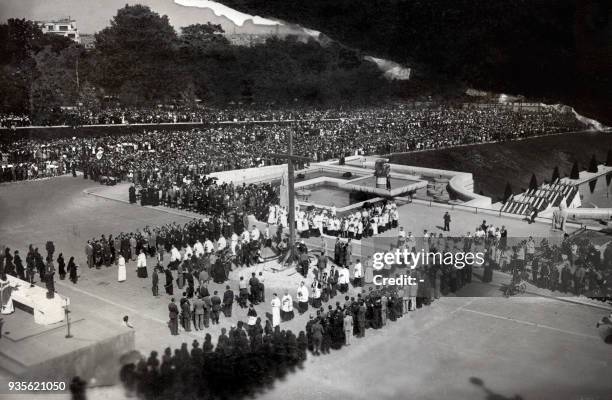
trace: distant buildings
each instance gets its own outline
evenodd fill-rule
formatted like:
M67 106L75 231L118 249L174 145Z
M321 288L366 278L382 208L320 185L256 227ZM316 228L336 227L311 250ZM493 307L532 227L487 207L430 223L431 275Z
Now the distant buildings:
M230 31L226 31L224 35L231 44L237 46L244 46L248 47L263 44L269 39L275 38L282 40L292 37L299 41L306 42L310 39L319 37L318 32L305 30L303 28L291 25L283 25L265 26L254 24L252 20L247 20L243 26L235 26Z
M308 35L303 33L297 34L283 34L269 33L261 34L239 33L233 33L231 34L225 34L225 36L232 45L239 46L251 47L257 45L263 44L269 39L275 38L281 40L283 40L292 35L297 40L304 43L308 41L311 37Z
M273 34L259 34L237 33L233 34L226 34L225 36L232 45L249 47L260 44L264 44L268 38L278 37Z
M92 34L81 34L80 37L80 42L83 47L87 50L91 50L95 48L95 36Z
M69 38L77 43L81 43L81 38L79 34L78 30L76 26L76 21L69 17L67 18L62 18L57 20L41 21L36 21L37 25L41 28L42 32L46 34L48 33L51 34L60 35Z

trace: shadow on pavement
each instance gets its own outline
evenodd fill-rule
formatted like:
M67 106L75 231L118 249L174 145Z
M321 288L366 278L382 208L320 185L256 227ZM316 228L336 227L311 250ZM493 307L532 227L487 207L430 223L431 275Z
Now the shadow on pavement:
M471 384L481 387L484 392L486 396L485 399L488 400L524 400L523 396L517 395L512 396L514 397L509 397L496 393L487 387L482 379L475 377L470 377L469 380Z

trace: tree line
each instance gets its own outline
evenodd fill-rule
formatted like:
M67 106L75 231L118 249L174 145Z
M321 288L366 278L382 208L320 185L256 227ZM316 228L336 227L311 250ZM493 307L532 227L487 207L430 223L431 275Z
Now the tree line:
M386 1L348 0L222 0L223 4L243 12L298 23L321 32L350 46L355 46L376 56L386 58L415 67L417 71L436 74L436 78L463 82L481 89L523 95L542 99L548 102L562 102L572 105L580 111L610 123L611 119L609 111L612 106L612 78L608 72L612 66L610 31L612 16L612 2L604 0L576 0L542 1L510 0L501 1L481 0L390 0Z
M90 51L64 37L43 33L34 22L23 19L10 19L0 27L0 112L26 114L42 119L64 106L80 105L94 111L110 99L125 106L142 106L173 103L192 104L198 99L208 103L225 104L232 101L262 104L305 104L370 103L391 95L391 85L383 77L375 64L364 60L359 52L334 42L323 45L315 40L301 41L291 36L284 38L271 37L264 43L246 47L232 45L223 34L222 26L209 23L186 26L176 32L165 17L142 5L126 6L118 10L108 27L95 34L95 49Z

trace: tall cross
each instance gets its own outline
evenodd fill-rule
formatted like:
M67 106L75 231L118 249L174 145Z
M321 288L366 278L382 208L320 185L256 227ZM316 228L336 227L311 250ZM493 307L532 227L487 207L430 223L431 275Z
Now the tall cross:
M288 190L289 212L288 220L289 230L289 247L291 255L291 259L294 260L295 252L295 199L294 176L294 162L308 162L311 160L307 157L299 156L293 154L293 131L289 129L288 136L288 153L267 153L266 156L278 159L287 160L288 168Z

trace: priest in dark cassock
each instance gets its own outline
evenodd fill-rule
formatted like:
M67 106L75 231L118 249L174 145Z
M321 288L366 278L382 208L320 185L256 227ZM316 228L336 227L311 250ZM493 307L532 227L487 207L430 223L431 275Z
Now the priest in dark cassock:
M172 295L173 295L173 278L171 270L168 268L166 269L165 270L165 283L164 287L167 294Z
M47 298L50 299L54 298L55 289L54 285L54 281L55 267L54 267L52 259L48 259L46 267L45 276L45 282L47 290Z
M129 201L131 204L136 203L136 189L134 185L131 185L129 189Z
M226 281L225 273L225 269L223 263L223 257L218 257L213 254L208 257L210 261L209 266L210 274L212 278L215 283L222 283Z

